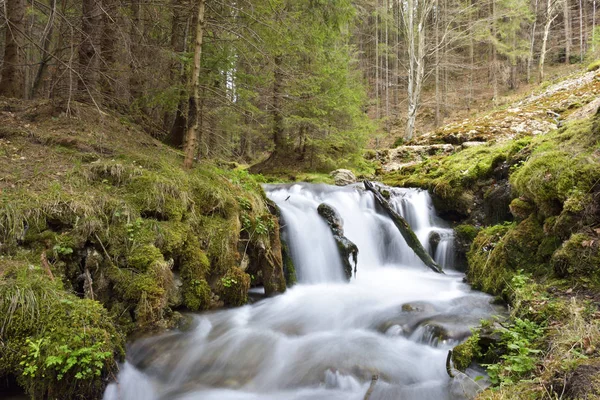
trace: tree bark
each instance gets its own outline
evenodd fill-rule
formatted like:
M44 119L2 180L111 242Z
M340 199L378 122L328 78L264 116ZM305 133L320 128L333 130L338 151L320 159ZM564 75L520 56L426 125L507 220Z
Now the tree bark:
M539 82L542 83L544 79L544 69L545 59L547 51L547 46L550 29L552 23L558 15L554 13L556 4L554 0L547 0L546 17L546 22L544 28L542 43L542 48L540 53L539 66Z
M42 83L46 77L48 64L51 59L50 48L54 27L54 22L56 11L56 0L50 0L50 14L48 18L48 21L44 30L42 40L42 51L40 64L36 73L33 84L31 89L30 96L32 98L36 97L40 89Z
M6 31L5 48L3 66L0 81L0 94L7 97L20 98L24 97L25 91L24 54L22 49L24 39L23 34L25 31L25 0L7 0L5 5L7 22Z
M79 48L79 77L78 88L81 95L82 93L82 99L87 100L88 96L92 96L97 89L98 79L99 73L100 57L99 51L100 47L100 38L102 30L102 7L101 0L83 0L82 5L82 31L83 35L82 42Z
M444 273L439 265L433 260L429 254L423 247L416 235L406 220L396 212L393 209L371 182L365 180L364 185L367 190L373 193L376 201L387 213L401 233L408 245L423 262L428 267L437 273Z
M564 20L565 42L565 63L568 64L570 63L570 59L572 42L571 23L570 19L570 15L569 0L563 0L563 16Z
M198 0L197 19L194 58L194 66L191 78L191 85L193 88L193 94L189 99L189 108L188 129L186 133L184 154L185 152L183 168L190 169L193 165L194 157L197 153L198 141L198 133L200 106L200 82L199 78L201 66L202 47L204 30L205 0Z
M165 139L165 143L178 148L183 146L186 129L185 104L185 91L183 88L185 81L185 67L181 61L174 60L171 66L171 82L179 82L182 86L181 97L173 120L169 116L165 116L165 121L172 121L170 125L169 133ZM176 0L172 0L173 16L171 30L171 49L177 56L186 51L187 33L187 28L188 22L184 16L184 6L188 3Z
M530 50L529 55L527 61L527 82L531 84L531 71L534 57L535 41L535 36L537 24L538 6L539 0L535 0L534 15L534 20L532 25L530 43Z
M274 75L272 99L273 134L273 138L275 146L275 153L282 152L286 146L286 141L284 135L283 120L281 96L282 95L283 75L282 69L283 61L283 57L280 55L276 55L274 59Z

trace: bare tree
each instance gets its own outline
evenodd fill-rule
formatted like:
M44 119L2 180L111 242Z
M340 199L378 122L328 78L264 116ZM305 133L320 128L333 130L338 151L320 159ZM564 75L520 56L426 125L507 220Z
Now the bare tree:
M540 54L539 65L539 83L543 82L544 78L544 67L545 59L547 51L547 46L551 25L558 15L558 10L560 5L558 0L546 0L546 20L543 33L542 46Z
M426 24L436 0L407 0L402 11L402 23L407 44L408 50L408 78L407 101L408 105L407 120L405 132L405 138L408 140L412 139L414 135L417 113L420 103L421 96L425 75L425 65L427 53L426 46Z
M572 42L571 24L570 9L569 0L563 0L563 16L564 22L565 44L565 63L568 64L570 63L570 59Z

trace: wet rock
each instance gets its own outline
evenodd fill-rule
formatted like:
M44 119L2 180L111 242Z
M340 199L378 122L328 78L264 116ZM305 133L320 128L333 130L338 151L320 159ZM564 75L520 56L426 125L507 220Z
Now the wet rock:
M453 398L475 399L479 393L491 385L490 380L480 379L476 380L474 379L480 376L485 376L480 374L475 374L475 376L471 376L465 373L454 370L454 377L451 383L450 392Z
M345 169L339 169L330 173L334 180L335 185L339 186L343 186L351 184L357 182L357 178L352 171Z
M420 301L416 301L416 302L407 303L403 304L401 308L403 312L410 312L427 313L431 313L436 312L436 309L434 305L430 303Z
M335 208L325 203L323 203L318 206L317 210L319 214L327 223L330 227L334 235L344 236L343 225L343 220Z
M432 231L429 236L429 240L430 250L431 254L435 254L438 246L441 240L441 236L440 236L439 232L438 232Z
M353 274L353 268L356 275L358 251L358 247L354 243L344 236L343 225L343 220L335 208L325 203L323 203L318 206L317 210L319 214L328 224L331 230L339 252L347 279L351 279ZM350 259L352 259L352 266Z

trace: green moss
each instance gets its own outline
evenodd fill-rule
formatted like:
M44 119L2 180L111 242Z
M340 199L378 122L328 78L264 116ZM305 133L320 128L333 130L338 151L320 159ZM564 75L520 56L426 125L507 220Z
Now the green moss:
M12 374L17 374L19 383L32 398L96 398L102 395L106 379L117 371L115 361L124 355L124 337L117 332L105 309L97 301L83 300L65 292L58 282L49 280L39 269L31 269L26 265L21 265L5 276L0 282L0 319L2 323L2 345L0 349L0 378Z
M150 328L154 325L159 326L164 323L165 314L168 310L169 301L175 288L173 275L171 271L172 265L166 262L155 262L144 272L140 272L130 269L123 269L113 266L108 269L108 277L113 283L115 295L110 302L122 302L133 307L135 319L136 327L144 329Z
M156 223L156 230L154 243L167 258L180 253L190 232L190 228L186 223L175 221L162 221Z
M497 295L501 294L507 281L509 280L509 271L506 270L506 266L502 264L502 250L497 250L502 244L502 240L513 227L513 225L498 225L482 229L475 238L467 255L469 266L467 272L467 278L474 288L482 290L488 293Z
M212 293L210 287L205 279L194 279L190 280L188 279L185 284L183 290L183 300L185 307L191 311L197 311L209 309Z
M590 72L595 71L599 69L600 69L600 60L597 60L591 63L587 66L587 71Z
M383 176L383 182L391 186L412 187L418 187L430 190L438 199L436 207L441 210L451 210L456 211L464 215L468 215L473 204L473 195L475 184L486 180L492 177L492 173L500 164L516 154L528 143L530 139L523 139L518 141L498 144L489 144L468 148L448 156L434 156L423 162Z
M163 256L160 250L153 245L143 245L133 249L131 253L128 257L128 266L142 272L146 271L149 267L155 263L164 262Z
M245 304L247 301L247 294L250 287L250 276L237 267L232 267L220 281L220 283L222 298L225 304L231 306L239 306Z
M454 230L457 238L471 244L475 238L480 230L481 229L477 227L472 225L466 224L455 226Z
M558 215L562 210L564 205L571 211L581 210L588 199L587 195L600 178L600 165L594 152L600 136L598 124L593 118L582 121L574 122L550 134L535 140L536 147L528 161L517 171L511 177L511 183L519 194L533 201L537 207L545 216Z
M455 368L459 370L464 372L471 364L475 360L481 356L481 349L479 345L479 335L477 332L472 334L465 342L455 347L452 352L452 359Z
M563 243L560 249L555 252L552 257L552 263L554 270L559 277L584 277L588 279L598 280L600 277L600 246L597 239L586 234L582 233L572 234L569 240Z
M516 198L511 201L509 207L510 211L513 216L519 220L525 219L535 211L534 205L527 201L521 198Z
M224 219L221 217L213 216L215 217L200 217L194 230L202 240L201 246L207 254L211 267L211 273L217 276L223 276L231 265L236 265L238 255L237 246L240 233L241 225L237 218Z
M192 234L186 240L180 262L180 274L183 285L182 290L184 305L189 309L194 311L209 309L211 292L209 287L205 279L210 270L210 266L209 261L206 255L202 250L198 241Z
M519 270L534 272L538 271L543 265L538 255L538 249L544 238L542 226L534 215L516 225L501 225L482 230L476 238L468 254L469 266L467 274L468 279L475 287L492 294L501 295L514 274Z

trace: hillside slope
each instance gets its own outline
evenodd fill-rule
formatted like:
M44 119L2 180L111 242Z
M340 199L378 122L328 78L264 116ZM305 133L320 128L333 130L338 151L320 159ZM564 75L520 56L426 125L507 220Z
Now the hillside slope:
M496 295L510 306L511 318L504 323L486 322L471 339L454 350L455 365L465 369L473 360L487 365L492 380L497 386L478 395L483 399L569 399L600 398L600 215L600 121L599 104L600 82L597 72L589 72L559 83L525 99L507 110L499 111L453 126L446 127L427 137L419 138L419 145L391 150L390 154L404 154L403 163L382 176L386 184L427 188L433 195L438 209L447 217L455 220L458 246L465 264L468 282L475 288Z
M106 380L116 369L115 359L123 357L124 336L175 324L182 317L177 311L193 311L244 304L251 285L264 284L266 294L282 292L286 286L283 272L278 220L269 210L269 204L260 185L244 171L222 169L210 164L201 164L191 171L181 170L182 154L149 137L122 117L105 114L82 104L53 104L49 102L14 102L0 99L0 369L0 387L15 381L32 396L59 398L95 398L101 394Z

